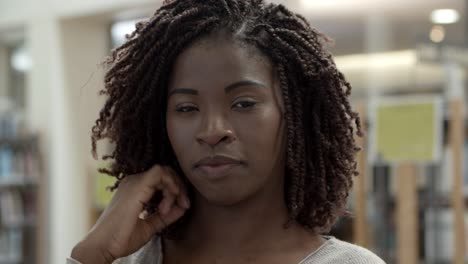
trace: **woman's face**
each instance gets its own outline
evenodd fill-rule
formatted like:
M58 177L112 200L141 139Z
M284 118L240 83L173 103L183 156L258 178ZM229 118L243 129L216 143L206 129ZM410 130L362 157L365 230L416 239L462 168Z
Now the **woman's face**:
M209 202L219 205L233 205L260 194L277 196L283 189L283 184L285 157L285 140L281 93L271 65L268 60L252 53L251 50L229 41L207 38L186 49L178 56L173 67L168 88L167 127L170 142L184 174L196 189L197 193Z

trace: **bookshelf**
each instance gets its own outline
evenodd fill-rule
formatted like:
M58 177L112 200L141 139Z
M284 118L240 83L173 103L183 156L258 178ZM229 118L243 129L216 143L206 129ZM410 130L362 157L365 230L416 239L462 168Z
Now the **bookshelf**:
M468 239L468 158L468 123L463 114L463 102L456 100L446 100L444 102L444 110L442 136L441 159L430 162L402 162L394 164L388 163L372 162L362 158L357 158L360 164L357 169L366 176L366 169L370 168L367 176L356 180L354 206L355 217L354 226L354 241L359 244L365 244L389 263L468 263L467 245ZM372 230L362 228L362 222L372 218ZM360 143L366 148L370 142L365 141ZM365 123L373 125L367 117Z
M42 194L42 158L40 148L40 136L26 133L22 122L19 117L21 113L16 109L0 112L0 264L13 263L39 263L45 247L43 238L45 222L44 202L45 200Z

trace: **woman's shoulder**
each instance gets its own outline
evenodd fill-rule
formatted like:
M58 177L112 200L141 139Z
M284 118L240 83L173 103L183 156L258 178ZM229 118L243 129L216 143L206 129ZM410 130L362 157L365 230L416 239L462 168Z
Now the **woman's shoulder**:
M134 253L126 257L120 258L114 261L113 264L134 264L149 263L162 264L162 252L161 241L160 237L155 237L137 251Z
M347 242L343 241L331 236L326 236L327 241L317 250L309 255L307 258L303 260L300 264L307 264L316 263L327 264L332 263L355 264L385 264L385 262L375 254L369 250L360 246Z
M326 236L327 241L318 249L313 252L298 264L310 264L314 263L327 264L341 263L346 264L386 264L383 260L369 250L360 246L343 241L331 236ZM139 250L131 255L114 261L113 264L134 264L149 263L162 264L162 253L161 241L160 237L155 237ZM155 263L154 260L158 260Z

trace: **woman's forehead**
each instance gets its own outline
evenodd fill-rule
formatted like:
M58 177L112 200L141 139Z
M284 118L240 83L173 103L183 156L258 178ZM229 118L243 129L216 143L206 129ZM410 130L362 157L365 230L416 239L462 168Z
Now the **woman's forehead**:
M263 81L271 81L271 65L266 58L258 54L253 56L252 48L247 47L228 40L210 39L206 39L197 42L180 53L174 64L171 73L171 80L169 88L176 86L215 81L236 81L243 78L251 78L260 79Z

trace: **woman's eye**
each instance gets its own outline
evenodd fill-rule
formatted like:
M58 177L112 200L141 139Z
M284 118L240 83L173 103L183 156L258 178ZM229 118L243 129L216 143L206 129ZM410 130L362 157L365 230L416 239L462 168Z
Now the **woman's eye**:
M196 107L192 106L179 106L181 107L177 107L176 110L178 112L184 113L196 111L199 110Z
M241 101L236 103L232 106L235 108L248 108L253 106L257 103L256 102L250 101Z

